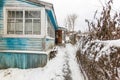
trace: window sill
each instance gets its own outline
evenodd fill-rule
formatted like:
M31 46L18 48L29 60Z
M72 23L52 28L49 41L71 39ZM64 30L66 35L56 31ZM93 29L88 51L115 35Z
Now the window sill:
M56 39L49 36L46 36L46 38L50 39L54 39L52 40Z

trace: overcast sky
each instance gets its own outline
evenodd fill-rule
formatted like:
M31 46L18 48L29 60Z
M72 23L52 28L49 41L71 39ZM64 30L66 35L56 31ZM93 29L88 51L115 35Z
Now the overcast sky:
M85 23L85 19L93 19L94 12L97 10L101 10L100 9L102 6L100 2L101 1L99 0L41 0L44 1L49 2L53 4L54 6L55 11L57 19L57 21L59 25L60 26L64 26L64 21L67 15L72 14L74 13L78 15L78 18L76 24L76 28L74 29L79 30L85 31L87 29L86 25L87 27L87 23ZM113 0L114 2L114 10L120 11L120 0ZM107 0L100 0L102 1L104 1L101 3L103 3Z

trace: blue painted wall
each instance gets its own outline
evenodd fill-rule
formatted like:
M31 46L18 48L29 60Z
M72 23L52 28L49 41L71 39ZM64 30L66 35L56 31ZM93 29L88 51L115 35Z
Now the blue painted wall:
M0 35L3 34L3 9L5 1L6 0L0 0Z
M5 38L0 38L0 50L22 50L35 51L43 51L44 49L43 44L44 46L44 39L42 38L7 38L3 37Z
M44 46L44 39L42 38L19 38L1 37L3 33L3 27L4 29L3 22L3 7L6 5L8 5L12 3L14 5L19 3L20 4L24 4L22 5L28 4L28 3L17 1L17 0L13 2L12 0L0 0L0 36L1 34L0 39L0 50L19 50L24 51L22 50L29 51L43 51L44 49L43 44ZM47 62L47 55L45 54L36 54L20 53L10 53L12 52L6 53L0 52L0 69L11 68L20 68L24 69L29 68L41 67L45 66L45 65ZM25 5L28 6L36 7L37 6L31 5Z
M24 69L31 68L42 67L46 65L47 61L47 55L45 54L35 54L27 53L29 54L25 53L9 53L11 52L7 53L1 53L0 51L0 69L13 68L19 68Z
M3 34L4 29L3 22L3 10L4 6L12 6L12 5L16 6L18 5L30 7L41 7L41 5L40 5L26 1L27 0L0 0L0 50L18 50L25 51L23 50L28 51L45 51L47 49L51 48L51 46L54 46L54 40L50 39L40 38L22 38L24 37L20 38L4 37ZM47 62L47 55L45 54L38 54L22 53L21 53L3 52L5 53L1 52L0 52L0 69L11 68L20 68L24 69L28 68L32 68L45 66L45 65ZM55 17L52 12L53 11L50 10L46 11L48 15L49 16L51 21L54 26L55 29L57 29L57 25Z
M0 52L0 69L11 68L19 68L24 69L31 68L42 67L46 65L47 61L47 56L46 54L42 54L34 53L36 54L28 53L19 53L5 52L7 53ZM10 50L14 50L29 51L42 51L44 50L44 46L42 45L46 45L44 43L44 39L40 38L0 38L0 50L5 50L3 51L7 50L5 51Z

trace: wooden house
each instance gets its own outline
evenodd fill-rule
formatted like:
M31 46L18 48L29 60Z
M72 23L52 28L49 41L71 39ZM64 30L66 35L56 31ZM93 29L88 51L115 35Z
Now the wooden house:
M54 10L53 6L51 3L47 3L39 0L0 0L0 67L1 69L6 68L20 68L24 69L29 68L42 67L46 65L48 59L47 58L47 50L52 49L55 44L55 30L59 29L58 28L58 27Z
M58 29L56 31L56 37L55 41L56 39L56 44L59 45L60 44L64 44L66 41L65 37L66 39L66 33L67 29L63 27L58 27Z

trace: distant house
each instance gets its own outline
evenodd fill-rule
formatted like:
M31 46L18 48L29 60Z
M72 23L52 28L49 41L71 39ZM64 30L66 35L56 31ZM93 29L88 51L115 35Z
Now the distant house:
M42 67L46 65L47 61L47 50L52 49L55 44L55 32L58 28L58 27L55 14L54 11L53 5L49 3L43 2L39 0L0 0L0 68L24 68L29 68Z
M63 27L58 27L58 29L56 31L56 43L57 45L62 44L64 44L66 41L65 37L66 39L66 35L67 29Z

